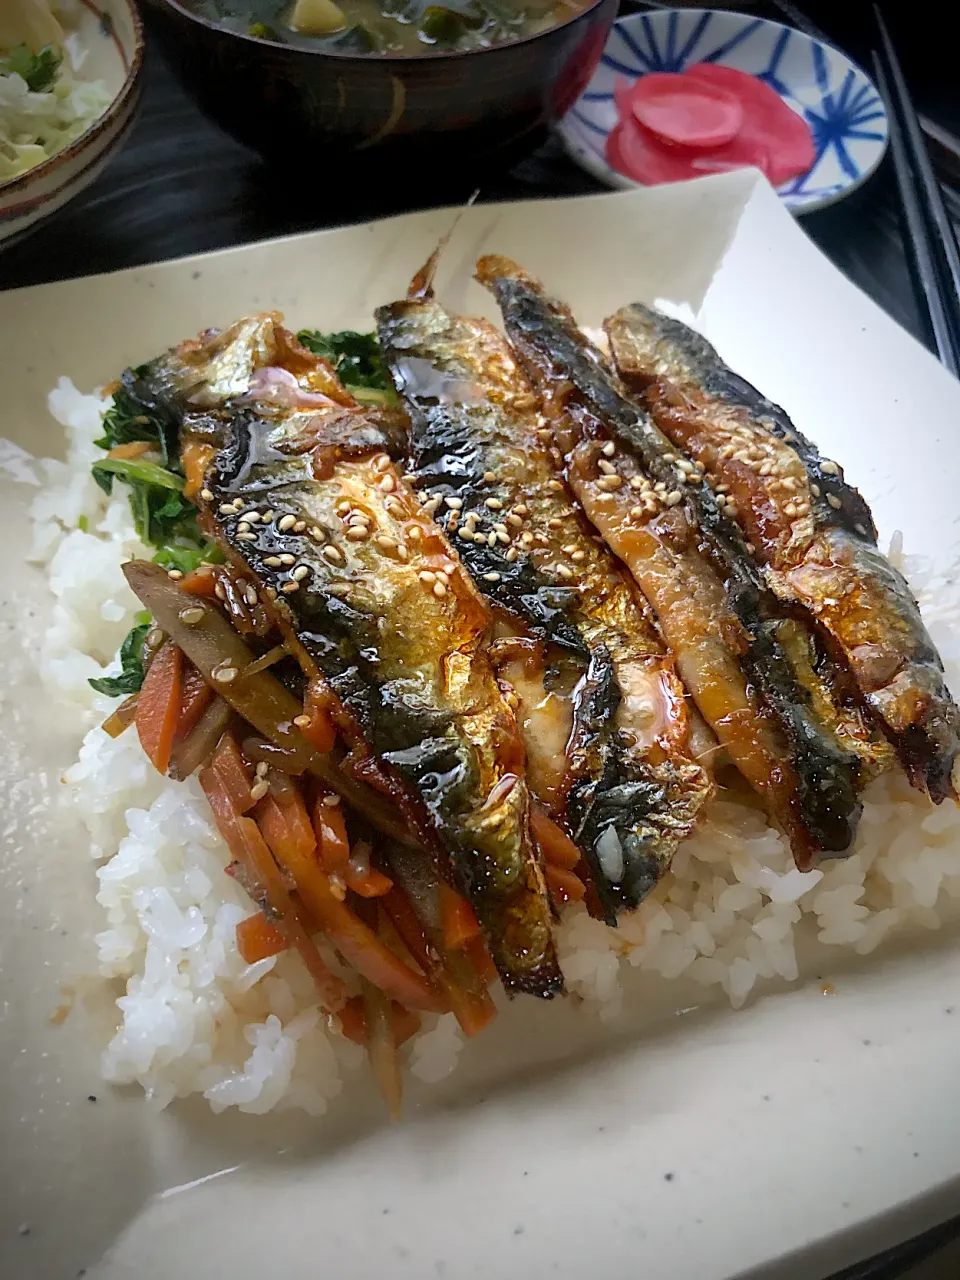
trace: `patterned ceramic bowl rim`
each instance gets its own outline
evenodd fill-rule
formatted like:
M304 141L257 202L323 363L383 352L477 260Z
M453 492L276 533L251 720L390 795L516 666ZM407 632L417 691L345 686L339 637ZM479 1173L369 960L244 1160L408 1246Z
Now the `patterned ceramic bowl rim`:
M122 86L108 108L84 132L65 148L13 179L0 183L0 196L5 200L8 196L25 193L37 180L55 172L69 161L81 155L92 141L109 129L122 112L135 88L143 60L144 46L144 34L142 21L135 0L124 0L130 16L134 37L134 50L129 62L119 38L113 29L110 34L126 72ZM87 9L99 15L91 0L80 0ZM90 163L98 163L101 158L99 153Z
M841 59L847 66L847 77L856 77L877 102L870 107L880 120L875 148L869 159L827 192L808 193L791 189L785 183L777 192L794 215L816 211L839 201L860 187L877 170L889 143L888 123L882 97L870 76L845 51L825 40L814 37L791 26L753 14L724 9L662 7L649 12L624 14L615 21L601 59L601 67L609 55L609 42L616 31L633 48L633 39L624 34L639 25L699 17L705 25L710 18L743 21L743 29L722 47L723 53L738 45L754 31L766 30L779 33L774 50L782 57L788 38L795 37L811 47L815 63L826 55ZM572 120L600 134L601 127L583 119L578 110L583 103L611 96L594 92L594 79L556 128L568 154L577 164L608 185L623 189L633 189L642 185L612 169L606 160L606 156L568 133L567 120ZM831 142L821 151L810 173L815 171ZM837 89L824 90L824 100L835 97ZM781 96L797 99L774 84ZM794 184L805 180L809 173L793 180ZM648 73L637 67L636 78ZM716 61L722 65L725 58L717 56ZM698 31L695 39L700 40L702 32Z
M577 22L586 15L603 4L605 0L592 0L569 18L528 36L482 48L459 50L432 51L408 55L377 53L363 53L307 48L253 36L224 27L186 7L177 0L154 0L160 5L176 12L206 28L253 45L266 46L314 56L318 55L343 61L374 62L378 64L419 64L492 54L504 49L521 47L545 38Z

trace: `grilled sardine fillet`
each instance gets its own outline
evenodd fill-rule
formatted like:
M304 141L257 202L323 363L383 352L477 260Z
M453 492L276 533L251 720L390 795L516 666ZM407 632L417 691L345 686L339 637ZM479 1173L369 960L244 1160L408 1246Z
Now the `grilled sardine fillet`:
M843 744L830 690L821 681L811 636L783 610L751 559L738 526L725 515L694 465L682 459L575 324L569 311L511 261L489 256L478 263L478 277L498 299L513 346L537 389L568 459L567 474L591 521L630 569L653 608L665 640L677 656L679 674L721 743L789 836L798 865L806 868L821 854L848 850L860 812L861 759Z
M607 920L614 921L619 908L636 906L663 873L679 840L689 832L711 787L705 771L691 758L685 695L637 587L595 535L561 475L531 387L502 336L488 322L449 315L427 291L378 309L377 318L381 350L411 419L410 475L429 511L455 542L475 584L508 627L526 638L528 645L500 644L512 660L501 669L518 700L535 795L582 849Z
M904 578L877 549L873 515L861 495L846 483L840 465L821 456L814 444L798 432L784 411L733 372L721 360L711 345L686 326L636 303L615 314L605 325L620 374L643 397L661 430L725 489L728 514L733 512L763 564L770 587L785 601L803 607L822 626L845 659L861 694L885 730L913 784L939 802L953 793L952 774L960 749L960 712L945 685L942 663Z
M548 997L562 989L542 868L530 836L522 744L486 653L492 618L457 556L393 466L381 433L339 383L329 366L301 348L273 315L244 320L226 334L204 335L166 360L164 379L183 411L182 447L209 451L199 502L202 523L255 584L255 594L276 614L312 691L319 687L353 753L352 768L391 792L411 822L443 844L459 887L473 904L506 989Z

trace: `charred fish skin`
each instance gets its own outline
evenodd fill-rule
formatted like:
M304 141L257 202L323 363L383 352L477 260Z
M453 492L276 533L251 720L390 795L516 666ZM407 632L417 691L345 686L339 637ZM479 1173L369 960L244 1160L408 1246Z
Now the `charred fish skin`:
M272 316L236 328L232 343L219 342L208 381L204 381L202 349L189 352L198 373L189 406L201 404L203 439L216 441L201 497L201 521L288 628L308 680L318 674L339 702L338 718L360 766L365 756L375 762L412 822L425 821L446 847L458 884L474 905L506 990L549 997L562 991L545 882L528 830L528 799L515 723L504 702L485 651L490 616L439 529L425 518L384 449L385 439L322 363L302 350ZM186 442L194 419L187 412L182 426Z
M913 782L938 802L953 793L952 775L960 750L960 713L946 686L941 662L906 580L877 549L873 516L861 495L845 481L842 469L796 429L786 412L729 369L709 343L686 326L638 303L613 315L606 325L617 366L629 384L641 391L662 428L675 443L707 461L717 478L745 493L737 515L765 563L768 580L778 595L803 607L829 635Z
M739 659L789 744L796 781L794 849L799 861L808 866L813 854L841 854L850 847L860 812L860 764L855 755L843 748L833 731L816 716L810 693L798 679L778 639L777 629L784 616L747 552L739 528L722 513L710 488L699 478L678 466L675 451L645 410L632 400L601 355L580 332L567 309L546 296L542 288L511 261L489 256L478 263L478 279L492 291L500 306L510 339L533 380L592 423L635 454L653 485L660 488L666 506L683 509L702 540L702 550L724 584L726 596L749 641Z
M623 698L618 676L638 684L676 677L661 670L666 656L635 587L596 538L558 472L562 460L552 446L551 432L537 413L537 399L502 336L484 321L451 316L431 297L413 297L378 309L380 348L410 415L412 476L429 509L464 545L460 553L476 584L491 603L532 635L561 647L580 668L567 751L569 778L562 817L585 855L607 921L614 924L618 910L636 906L662 875L679 840L690 831L711 786L705 772L681 749L629 744L631 728L641 737L631 700ZM623 864L611 878L596 850L608 828L619 842ZM683 716L682 693L676 688L676 720Z

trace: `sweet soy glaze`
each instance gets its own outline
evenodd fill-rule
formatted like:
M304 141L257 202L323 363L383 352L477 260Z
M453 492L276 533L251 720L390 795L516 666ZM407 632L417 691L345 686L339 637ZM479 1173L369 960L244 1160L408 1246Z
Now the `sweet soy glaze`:
M523 39L568 21L589 6L589 0L453 0L443 4L422 0L271 0L183 0L189 9L225 28L265 40L329 52L415 56L437 51L470 51Z

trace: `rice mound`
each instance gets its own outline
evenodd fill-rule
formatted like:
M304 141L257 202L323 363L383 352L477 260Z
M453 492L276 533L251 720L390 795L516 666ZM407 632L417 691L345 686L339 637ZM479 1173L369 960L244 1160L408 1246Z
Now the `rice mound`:
M216 1112L232 1106L253 1114L293 1106L321 1115L364 1056L317 1007L311 981L297 955L285 954L247 966L236 949L235 925L251 912L251 903L223 869L230 859L195 779L178 784L157 775L132 731L112 740L99 727L115 703L91 690L87 679L116 671L115 654L140 607L120 572L125 558L150 555L138 540L122 487L108 499L89 476L107 400L83 395L64 379L49 397L50 410L67 431L67 462L41 461L44 484L32 505L36 558L45 565L55 605L38 659L41 676L59 705L74 704L79 728L86 728L78 760L66 773L65 802L88 833L107 927L96 937L101 975L125 982L116 1033L102 1054L103 1075L112 1082L139 1083L155 1106L201 1092ZM558 930L559 957L569 989L606 1020L621 1009L622 965L723 989L735 1009L741 1007L761 980L799 980L798 944L811 945L826 964L839 947L865 956L892 934L940 927L960 893L960 810L952 801L935 808L896 771L870 784L853 854L804 874L795 869L787 843L753 807L723 799L712 802L705 820L677 852L670 875L638 910L613 930L577 906L566 911ZM938 573L915 557L904 562L896 536L890 555L909 576L954 688L960 687L960 592L954 572ZM410 1051L410 1070L423 1081L439 1081L454 1069L464 1041L452 1015L427 1018Z

